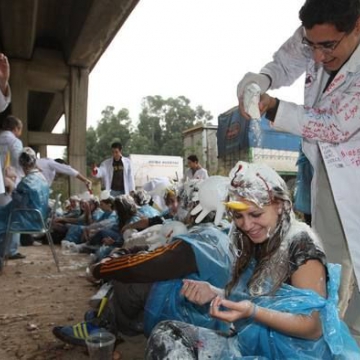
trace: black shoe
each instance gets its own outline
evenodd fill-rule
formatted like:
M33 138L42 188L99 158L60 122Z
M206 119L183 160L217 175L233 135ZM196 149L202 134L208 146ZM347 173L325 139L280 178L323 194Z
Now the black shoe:
M15 260L22 259L26 258L26 256L20 253L17 253L8 257L8 260Z

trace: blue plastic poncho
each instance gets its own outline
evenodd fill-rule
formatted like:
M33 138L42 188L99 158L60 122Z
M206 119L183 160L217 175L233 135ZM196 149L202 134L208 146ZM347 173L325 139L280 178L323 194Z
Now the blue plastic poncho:
M143 216L149 218L153 217L161 215L160 214L160 212L150 205L148 204L147 204L139 207L138 212L140 216Z
M166 281L158 282L153 285L145 307L144 326L145 335L149 335L153 327L159 322L166 319L177 320L187 322L195 325L213 329L227 331L228 325L209 316L209 305L200 306L192 303L179 293L183 284L181 279ZM175 239L180 239L190 244L195 254L198 272L186 277L190 279L206 281L217 287L223 288L229 280L234 259L229 247L229 237L212 225L202 225L192 229L191 234L176 236Z
M238 336L227 340L236 342L243 356L253 356L260 355L272 360L285 359L299 360L308 359L344 359L351 360L360 358L360 351L346 326L339 318L337 307L338 298L337 294L340 278L340 265L331 264L327 266L329 279L327 285L328 299L324 298L312 290L299 289L284 283L273 296L261 296L252 298L247 291L247 284L255 267L253 263L243 275L229 298L234 301L249 299L259 306L296 315L309 315L314 311L319 311L324 335L316 341L297 338L285 335L265 326L247 319L236 321L235 326Z
M48 202L49 196L49 187L47 182L41 173L36 169L34 169L21 180L12 194L12 201L0 208L0 234L6 233L6 228L10 213L14 209L39 209L45 222L49 212ZM12 228L20 230L28 230L35 231L41 229L41 225L38 220L38 216L33 213L22 212L13 217L14 222Z

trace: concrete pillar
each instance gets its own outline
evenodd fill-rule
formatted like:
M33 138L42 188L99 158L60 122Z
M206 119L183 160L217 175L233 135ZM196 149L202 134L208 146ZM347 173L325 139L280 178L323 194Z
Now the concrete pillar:
M10 68L11 70L10 83L12 95L11 108L11 114L19 118L23 123L23 129L21 138L24 146L28 146L28 114L27 110L28 106L28 91L26 79L27 65L26 61L14 60L10 60Z
M86 176L86 129L87 109L88 87L89 70L77 67L72 67L70 73L70 78L69 91L64 93L69 95L65 99L65 113L68 108L68 117L67 121L69 126L69 136L68 157L70 165ZM70 183L70 194L79 193L85 190L83 183L76 179L71 178Z
M40 155L41 158L43 158L47 157L47 146L45 145L41 145L39 146L38 147L38 151Z

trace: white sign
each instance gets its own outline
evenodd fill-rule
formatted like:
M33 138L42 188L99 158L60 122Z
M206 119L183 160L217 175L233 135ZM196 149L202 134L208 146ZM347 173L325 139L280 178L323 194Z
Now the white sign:
M136 187L141 187L147 182L159 177L166 177L170 180L181 181L183 177L183 158L178 156L152 155L131 154L130 158L132 162L132 167L134 175Z

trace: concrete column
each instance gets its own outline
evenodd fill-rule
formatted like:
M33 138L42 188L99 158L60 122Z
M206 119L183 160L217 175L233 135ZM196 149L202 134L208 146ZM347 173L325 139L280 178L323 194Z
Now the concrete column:
M86 130L87 110L88 84L89 70L77 67L71 67L70 78L69 91L63 93L68 95L65 99L65 113L68 108L68 119L66 119L69 126L69 137L68 156L70 165L86 176ZM70 194L79 193L86 190L84 186L78 179L71 178L70 183Z
M47 146L45 145L42 145L38 146L38 151L40 155L41 158L47 157Z
M28 114L27 110L28 104L28 90L26 78L27 66L27 62L19 60L10 60L10 71L11 69L10 83L12 95L11 106L11 114L19 118L23 123L23 129L21 139L23 142L24 146L28 146Z

